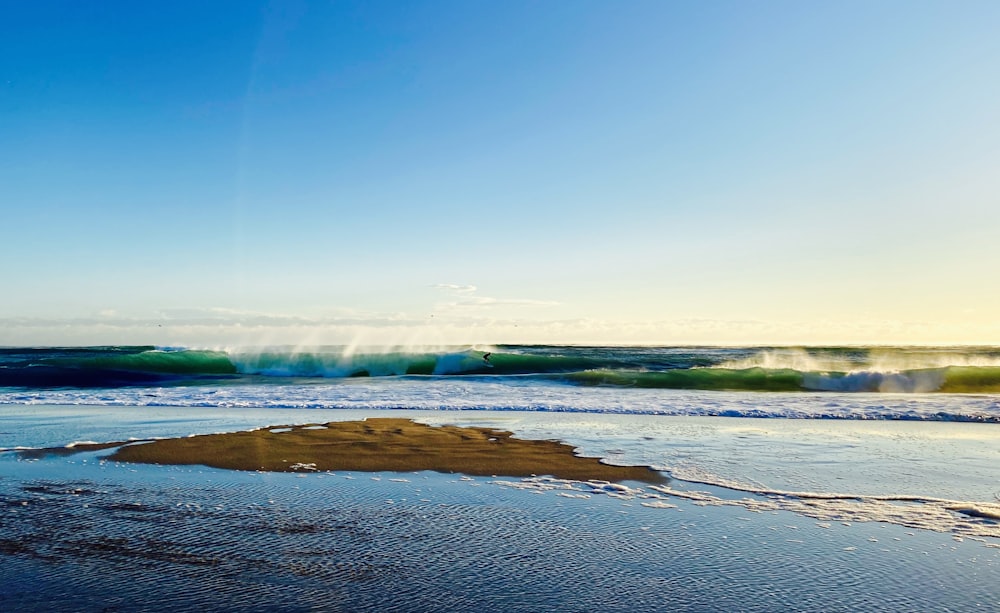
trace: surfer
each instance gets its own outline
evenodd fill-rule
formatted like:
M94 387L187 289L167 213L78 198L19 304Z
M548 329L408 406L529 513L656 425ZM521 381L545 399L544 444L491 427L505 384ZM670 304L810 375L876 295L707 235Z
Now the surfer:
M486 352L483 356L484 361L487 365L491 365L490 360L491 352Z

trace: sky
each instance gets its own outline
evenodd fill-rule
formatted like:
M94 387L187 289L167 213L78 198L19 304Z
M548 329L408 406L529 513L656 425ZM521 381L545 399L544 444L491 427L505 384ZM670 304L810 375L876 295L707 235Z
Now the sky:
M904 0L816 2L378 1L0 2L0 345L145 344L206 347L271 344L1000 344L1000 2Z

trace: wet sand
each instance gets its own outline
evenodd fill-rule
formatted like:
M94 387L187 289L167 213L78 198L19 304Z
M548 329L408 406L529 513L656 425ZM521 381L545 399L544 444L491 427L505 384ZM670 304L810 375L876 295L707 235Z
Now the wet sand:
M447 426L435 427L400 418L374 418L358 421L290 426L274 426L253 431L193 436L124 445L108 458L117 461L148 464L201 465L236 470L293 472L316 471L412 472L424 470L482 476L524 477L535 475L550 475L558 478L579 480L634 481L663 484L667 478L649 467L607 465L596 458L576 456L573 447L557 441L516 439L511 432L486 428Z

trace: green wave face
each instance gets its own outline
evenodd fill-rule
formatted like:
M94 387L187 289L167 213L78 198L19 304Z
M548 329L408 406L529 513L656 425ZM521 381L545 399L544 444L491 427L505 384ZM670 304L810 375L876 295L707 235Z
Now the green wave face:
M335 378L364 376L433 375L437 362L436 356L429 354L412 354L396 352L380 353L310 352L265 351L257 353L233 353L232 359L241 374L289 377L318 377Z
M726 369L704 368L658 372L639 372L598 370L566 374L564 378L581 385L599 385L646 388L746 391L803 391L803 373L789 369L773 370L754 368L736 370Z
M770 369L754 367L745 369L701 368L655 372L596 370L567 374L556 377L578 385L700 390L789 392L796 391L831 392L905 393L1000 393L1000 367L953 367L929 369L916 369L898 372L804 372L793 369Z
M95 356L71 359L56 359L45 362L54 365L68 367L130 371L183 375L209 375L236 374L236 368L225 352L217 351L194 350L172 351L149 350L136 353L120 355L116 354Z
M939 391L947 393L1000 393L1000 367L976 367L956 366L948 368L945 380Z

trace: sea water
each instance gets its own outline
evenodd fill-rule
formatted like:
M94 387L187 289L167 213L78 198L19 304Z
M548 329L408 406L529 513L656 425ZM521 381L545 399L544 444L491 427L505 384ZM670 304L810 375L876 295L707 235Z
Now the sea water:
M992 387L996 349L492 348L368 354L328 348L212 352L156 348L10 349L0 396L1 609L153 610L168 606L225 610L450 610L494 605L513 610L857 610L992 610L1000 605L1000 400ZM425 422L503 428L522 438L560 439L609 463L652 465L670 477L666 485L601 485L550 479L473 478L429 473L260 474L200 468L121 465L96 452L37 457L32 448L243 430L278 424L313 423L388 415ZM822 379L857 383L856 390L808 388ZM670 371L719 371L679 375Z
M140 466L105 461L100 451L32 459L12 453L0 454L0 549L2 553L0 604L6 610L293 610L453 611L498 607L513 611L806 610L995 610L1000 557L996 538L971 537L890 522L815 518L803 513L767 507L768 497L673 479L663 491L633 482L614 486L547 479L515 479L420 473L257 473L184 466ZM600 416L599 425L624 432L649 430L628 416ZM171 431L182 423L158 419L146 433ZM703 429L682 416L668 430ZM700 433L682 444L724 437L724 432ZM561 429L542 417L536 431ZM262 416L268 423L287 415L282 411ZM99 421L114 422L124 414L106 413ZM224 425L225 415L214 415L211 426ZM405 412L404 416L429 419L435 416ZM509 414L482 416L503 422Z

